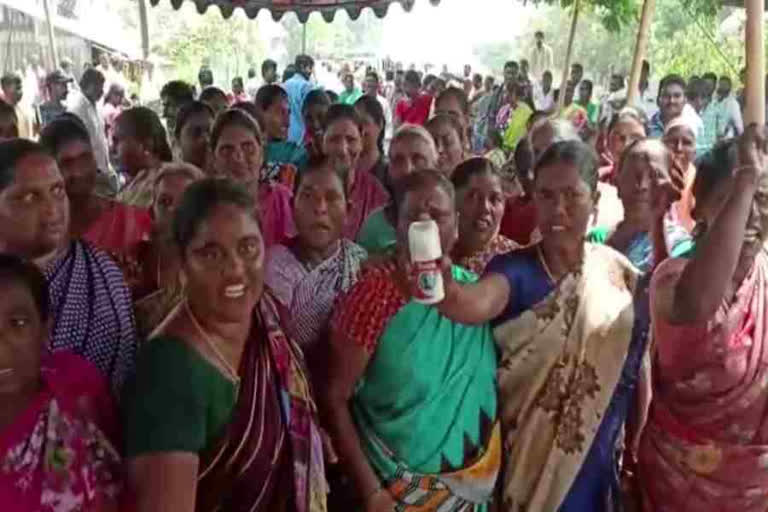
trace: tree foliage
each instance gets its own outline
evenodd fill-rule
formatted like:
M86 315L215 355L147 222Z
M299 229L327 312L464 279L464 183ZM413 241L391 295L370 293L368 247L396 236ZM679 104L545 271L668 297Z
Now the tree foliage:
M640 0L579 0L581 8L592 13L603 25L606 29L612 32L618 32L627 26L636 23L644 1ZM715 17L721 4L720 0L677 0L677 4L698 16L704 16ZM521 0L525 3L531 3L535 4L544 3L561 7L566 9L572 7L576 0Z
M737 78L735 71L743 65L743 42L739 34L721 34L718 25L733 9L718 9L719 0L657 0L652 24L647 57L651 63L652 73L657 80L668 73L678 73L685 77L709 71ZM580 0L587 5L579 19L574 48L574 61L582 63L588 75L598 83L607 81L610 73L617 72L628 75L631 65L638 25L638 13L642 0L637 0L634 18L626 19L633 0L603 1L599 6L590 0ZM508 45L496 45L492 48L482 47L477 49L478 58L499 71L504 61L529 55L533 44L535 31L541 30L546 34L555 56L555 67L559 69L564 59L571 18L570 11L562 8L573 5L573 0L538 0L536 19L518 39ZM624 20L619 24L607 23L605 9L614 9L614 20Z

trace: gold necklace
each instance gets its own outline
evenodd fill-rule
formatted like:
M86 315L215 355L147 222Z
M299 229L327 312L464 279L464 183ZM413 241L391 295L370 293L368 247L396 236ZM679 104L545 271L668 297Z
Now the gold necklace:
M185 300L185 309L194 326L210 349L214 352L215 356L219 359L219 362L223 365L225 370L229 373L229 378L237 384L239 384L240 380L239 376L227 359L222 354L210 336L200 324L192 312L188 300Z
M540 243L537 247L537 252L538 258L542 266L545 273L552 284L554 284L557 282L545 260L543 252Z

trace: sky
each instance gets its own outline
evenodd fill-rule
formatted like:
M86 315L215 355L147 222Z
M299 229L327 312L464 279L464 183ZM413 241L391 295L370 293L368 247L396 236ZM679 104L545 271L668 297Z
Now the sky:
M430 62L436 64L463 62L473 63L472 45L490 42L513 40L536 14L536 8L530 4L526 7L520 0L442 0L438 6L434 6L427 0L416 0L411 12L405 12L399 2L393 2L383 22L383 37L382 46L391 58L408 62ZM262 11L257 18L260 30L271 32L275 24L267 12ZM343 20L347 18L346 12L341 11L336 14L337 18ZM316 12L313 17L320 17Z

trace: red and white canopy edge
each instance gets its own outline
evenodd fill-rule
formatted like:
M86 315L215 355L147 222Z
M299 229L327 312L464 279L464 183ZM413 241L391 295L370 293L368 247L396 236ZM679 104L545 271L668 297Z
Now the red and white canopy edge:
M371 8L378 18L386 16L390 3L399 3L405 11L410 11L416 0L187 0L185 1L194 3L199 13L203 13L211 6L218 6L224 18L229 18L236 8L241 8L249 18L254 19L262 9L269 11L274 19L279 20L286 12L294 12L302 23L305 23L312 12L319 12L327 22L332 21L337 10L344 9L352 20L357 19L364 8ZM175 9L179 9L185 0L149 0L151 5L156 6L162 1L169 1ZM438 5L441 0L427 0L433 5Z

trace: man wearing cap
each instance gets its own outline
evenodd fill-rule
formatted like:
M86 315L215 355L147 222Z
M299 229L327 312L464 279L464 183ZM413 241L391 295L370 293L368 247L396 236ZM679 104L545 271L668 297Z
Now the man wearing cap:
M14 108L17 119L18 134L19 138L24 138L31 139L33 136L33 127L29 116L24 110L20 102L23 96L23 88L21 76L16 73L10 72L3 75L0 79L0 87L2 91L2 99L12 107Z
M39 131L54 119L65 112L66 108L63 102L67 99L68 91L68 84L72 81L60 70L56 70L49 73L46 77L45 84L49 100L39 106L38 119Z

